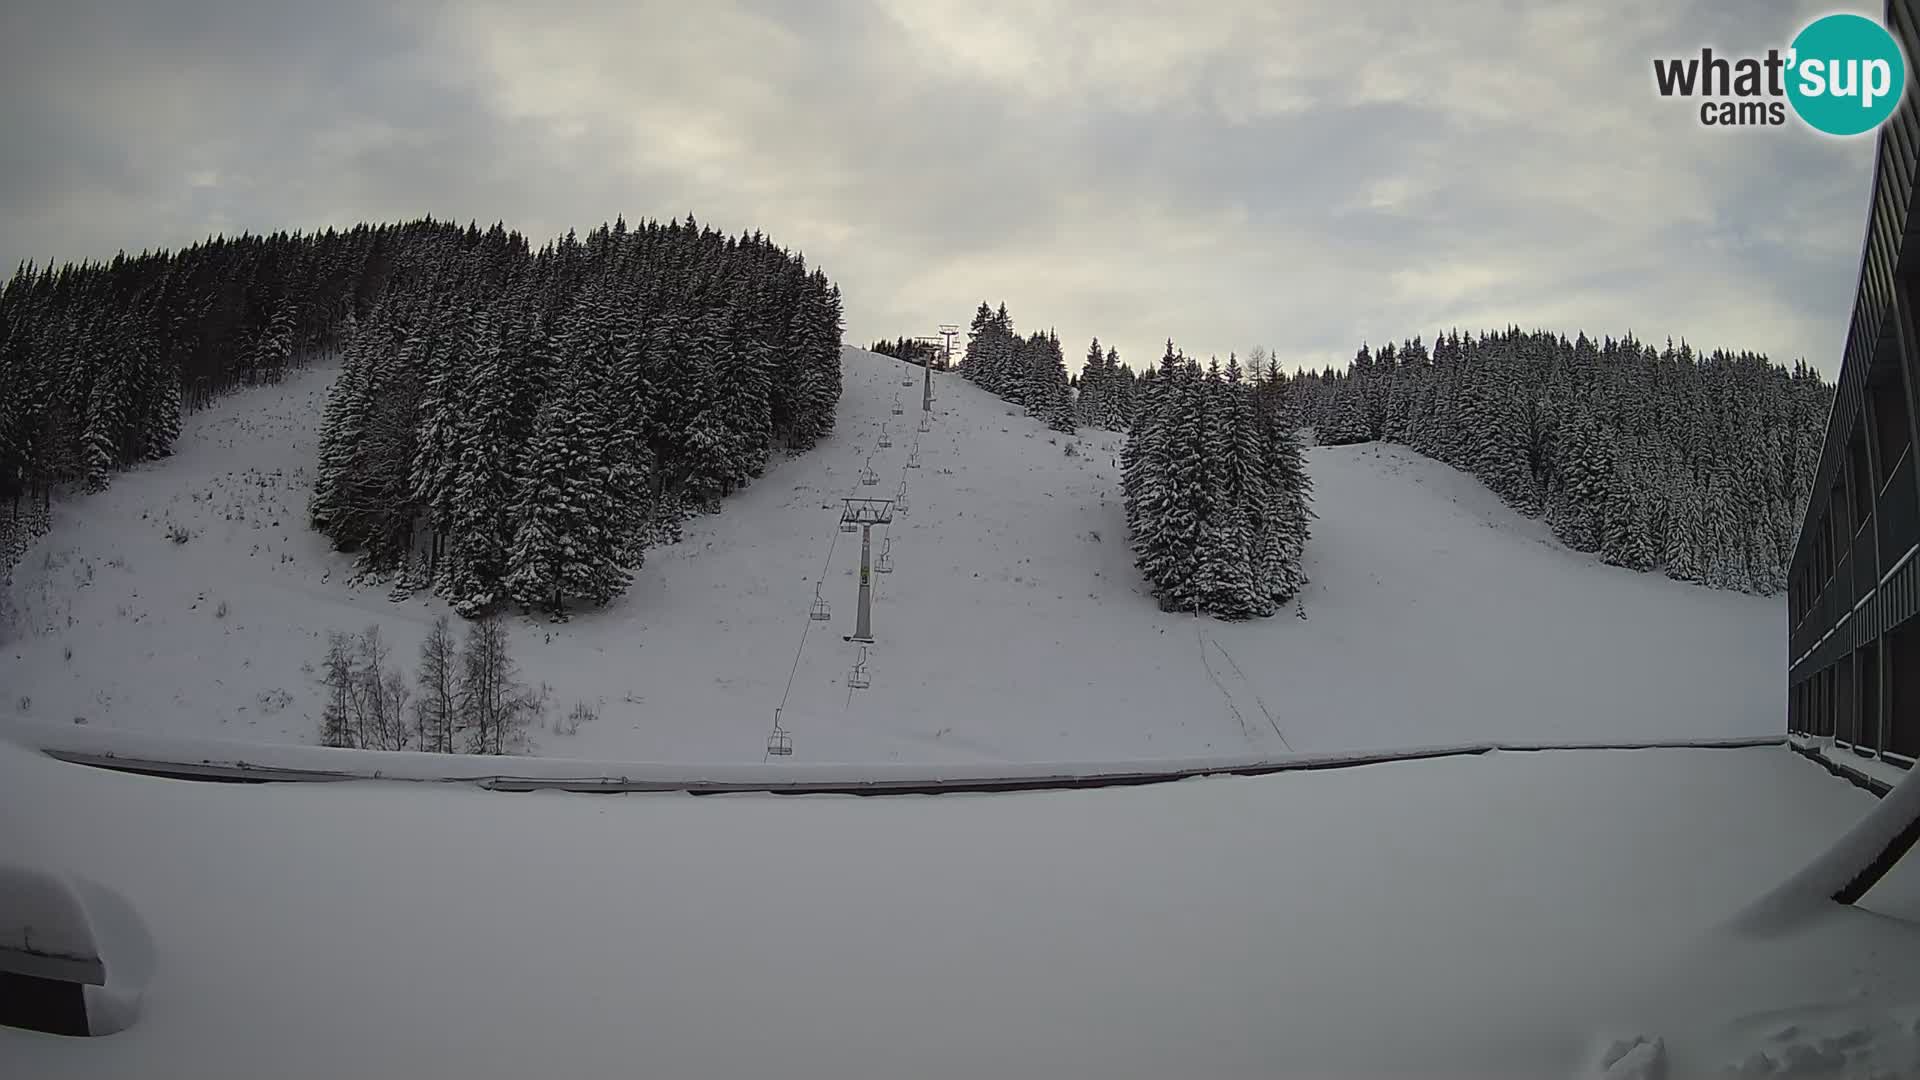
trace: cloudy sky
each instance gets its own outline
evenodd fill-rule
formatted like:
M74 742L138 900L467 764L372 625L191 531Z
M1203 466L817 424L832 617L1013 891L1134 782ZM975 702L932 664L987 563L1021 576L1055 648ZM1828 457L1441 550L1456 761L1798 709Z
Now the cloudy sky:
M1811 16L1873 4L1498 0L1196 0L1188 5L1112 0L568 0L411 3L380 0L23 0L0 11L0 261L72 259L188 242L212 232L337 225L423 216L505 221L538 240L610 219L693 215L728 232L758 228L822 266L844 289L850 342L965 323L980 300L1006 301L1021 329L1055 326L1074 356L1096 334L1138 367L1169 337L1199 356L1265 345L1296 364L1349 357L1357 343L1512 322L1753 349L1835 370L1856 279L1873 141L1828 139L1802 128L1702 128L1694 106L1654 95L1651 58L1784 45Z

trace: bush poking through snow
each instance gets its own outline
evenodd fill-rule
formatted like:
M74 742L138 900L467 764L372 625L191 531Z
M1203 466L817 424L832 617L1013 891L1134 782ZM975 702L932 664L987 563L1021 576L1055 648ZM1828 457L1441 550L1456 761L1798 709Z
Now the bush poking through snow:
M597 709L583 700L576 702L571 711L555 725L556 733L568 736L576 735L582 726L597 719Z
M183 526L175 525L168 528L167 535L170 540L177 545L184 545L192 539L193 533Z

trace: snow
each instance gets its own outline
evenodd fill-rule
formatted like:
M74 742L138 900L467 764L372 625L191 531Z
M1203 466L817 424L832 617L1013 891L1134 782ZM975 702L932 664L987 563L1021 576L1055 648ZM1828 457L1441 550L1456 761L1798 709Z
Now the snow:
M730 792L741 791L908 793L1005 787L1068 787L1100 781L1307 770L1492 753L1582 749L1739 748L1786 743L1782 735L1720 740L1573 742L1487 741L1384 750L1272 755L1244 754L1178 758L1038 763L881 762L877 763L673 763L567 758L367 751L313 746L266 744L14 721L0 738L73 762L174 775L325 782L359 779L419 781L472 781L506 789L556 788L579 790Z
M1920 934L1871 894L1863 910L1832 909L1790 933L1758 941L1725 931L1725 918L1817 853L1876 802L1784 748L1504 754L1101 790L876 800L841 797L507 794L453 786L382 784L194 785L70 766L0 743L0 856L27 865L58 864L123 898L153 936L152 978L140 1021L113 1039L65 1040L0 1030L0 1072L37 1078L190 1075L209 1077L632 1075L691 1077L1218 1077L1286 1075L1575 1076L1592 1074L1598 1047L1660 1040L1670 1076L1704 1075L1764 1053L1781 1062L1841 1052L1857 1075L1914 1068L1920 990ZM1920 896L1920 876L1908 865L1883 886L1896 901Z
M1909 773L1866 815L1822 853L1741 915L1740 926L1757 933L1773 932L1818 914L1828 900L1854 881L1901 836L1920 825L1920 773Z
M982 764L1349 752L1472 741L1656 740L1776 735L1783 726L1781 601L1713 591L1605 566L1554 542L1543 523L1516 516L1475 480L1399 446L1373 445L1310 450L1317 502L1299 614L1233 625L1158 612L1128 553L1115 464L1123 436L1096 430L1061 437L951 374L937 374L934 430L919 437L924 468L904 470L917 414L890 416L895 392L914 405L920 369L848 348L837 432L812 453L778 462L675 545L652 550L624 598L563 625L517 619L513 649L527 679L554 687L554 716L586 699L600 716L574 735L535 731L535 752L564 758L673 763L759 761L791 668L795 673L783 725L794 734L793 762ZM105 730L274 743L314 743L322 698L315 676L329 632L378 623L406 668L440 603L424 596L392 603L384 587L348 585L350 562L305 527L303 511L328 370L308 370L284 384L231 397L186 421L177 456L117 477L108 492L56 504L54 525L12 575L13 620L0 649L0 715ZM834 528L842 496L890 492L906 477L913 509L891 526L896 573L877 575L870 690L848 692L859 545ZM833 622L809 624L805 612L828 552ZM855 475L871 453L884 487L862 489ZM873 446L881 422L891 422L893 448ZM166 537L174 524L193 534L183 545Z
M1882 785L1889 789L1896 787L1910 774L1910 769L1891 760L1868 756L1852 747L1837 744L1832 736L1817 737L1793 736L1790 742L1804 751L1809 751L1847 773L1855 774L1871 783Z
M99 961L83 906L65 881L44 871L0 861L0 969L67 981L93 981Z

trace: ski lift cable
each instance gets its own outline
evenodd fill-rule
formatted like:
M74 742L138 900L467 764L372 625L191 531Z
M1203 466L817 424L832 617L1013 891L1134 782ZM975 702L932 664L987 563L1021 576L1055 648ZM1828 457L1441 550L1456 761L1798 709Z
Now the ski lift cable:
M771 746L773 734L780 729L779 714L786 707L797 672L798 665L803 654L805 638L811 629L813 621L810 611L805 621L779 706L777 706L773 729L770 733L769 746ZM831 564L831 558L840 531L836 525L830 535L829 546L819 574L815 580L815 596L819 596ZM771 749L763 757L763 763L771 758Z

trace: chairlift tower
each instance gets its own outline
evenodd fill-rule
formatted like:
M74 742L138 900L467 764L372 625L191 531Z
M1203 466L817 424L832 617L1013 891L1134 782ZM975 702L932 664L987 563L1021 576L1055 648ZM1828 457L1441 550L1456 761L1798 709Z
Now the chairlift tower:
M845 640L867 644L874 642L871 626L872 584L871 528L876 525L886 525L892 521L893 500L885 499L845 498L842 519L842 527L853 525L860 527L862 538L856 628Z
M940 360L940 371L953 371L953 339L960 335L960 326L956 323L940 323L940 337L944 341L946 355ZM928 364L926 380L920 387L920 409L922 423L933 411L933 366ZM928 430L922 426L921 431Z

